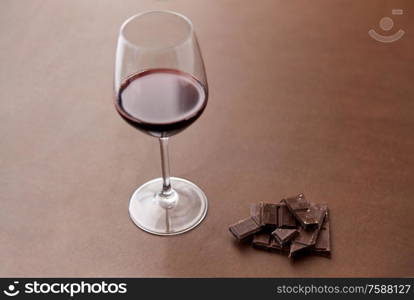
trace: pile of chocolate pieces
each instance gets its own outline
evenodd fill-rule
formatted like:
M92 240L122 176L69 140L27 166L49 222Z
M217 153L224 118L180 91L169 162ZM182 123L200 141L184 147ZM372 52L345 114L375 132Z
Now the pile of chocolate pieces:
M326 204L316 204L312 203L305 198L304 193L297 196L283 199L278 203L262 203L252 204L250 208L250 217L242 220L230 226L229 229L237 240L250 242L256 248L274 251L287 254L292 258L311 253L330 257L331 252L330 241L330 233L328 212L328 208Z

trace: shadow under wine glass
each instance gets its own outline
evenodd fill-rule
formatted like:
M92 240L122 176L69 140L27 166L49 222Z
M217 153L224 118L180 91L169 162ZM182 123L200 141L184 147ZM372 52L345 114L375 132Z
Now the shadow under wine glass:
M114 87L115 91L115 106L120 116L132 126L147 134L158 138L160 143L162 172L162 178L157 178L145 183L134 192L129 202L129 213L132 220L139 228L151 233L161 235L173 235L183 233L197 226L206 216L208 203L206 196L200 188L186 179L170 177L169 170L168 145L169 137L180 132L197 120L206 107L208 98L208 88L204 65L192 23L188 18L178 13L167 11L149 11L134 16L125 21L120 30L116 54Z

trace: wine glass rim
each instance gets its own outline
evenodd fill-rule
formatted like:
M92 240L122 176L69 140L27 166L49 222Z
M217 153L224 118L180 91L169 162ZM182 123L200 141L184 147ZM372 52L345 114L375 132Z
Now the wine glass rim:
M147 49L151 49L153 50L158 49L162 49L175 48L180 46L186 42L192 37L193 33L193 23L189 18L184 15L174 11L168 10L147 10L134 15L125 20L122 24L119 31L119 35L123 40L125 42L130 46L136 48ZM189 33L186 37L176 44L174 45L162 47L153 47L138 45L128 40L124 34L124 30L127 25L133 20L148 14L152 14L153 13L164 13L177 16L185 21L189 27Z

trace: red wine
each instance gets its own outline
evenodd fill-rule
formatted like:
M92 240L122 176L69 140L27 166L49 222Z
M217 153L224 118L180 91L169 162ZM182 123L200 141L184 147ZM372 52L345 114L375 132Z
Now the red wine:
M169 69L151 69L132 75L122 84L115 101L115 105L118 112L129 124L142 131L156 137L167 137L175 134L181 131L193 123L201 114L206 106L208 97L206 87L191 75L177 70Z

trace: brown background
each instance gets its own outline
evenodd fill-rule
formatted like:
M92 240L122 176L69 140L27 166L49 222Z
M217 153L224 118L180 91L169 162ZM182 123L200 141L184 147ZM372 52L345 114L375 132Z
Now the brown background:
M73 1L23 1L1 0L0 5L0 138L0 276L326 276L414 276L414 198L414 34L414 1L341 1L337 0L293 1L180 1ZM157 237L137 229L129 219L127 207L130 195L138 185L161 174L157 140L136 131L120 119L112 105L113 62L118 28L127 17L146 9L172 9L189 16L194 22L203 51L209 79L211 97L206 111L196 124L171 140L171 162L173 175L191 179L203 188L209 198L209 212L204 222L193 231L175 237ZM303 191L312 201L326 201L332 210L333 258L310 257L293 263L283 256L254 250L235 243L226 228L229 224L248 215L248 203L274 200ZM399 41L387 45L373 40L366 33L371 27L380 32L378 22L383 15L392 17L395 23L392 33L401 27L407 34ZM391 16L392 8L404 8L404 16Z

